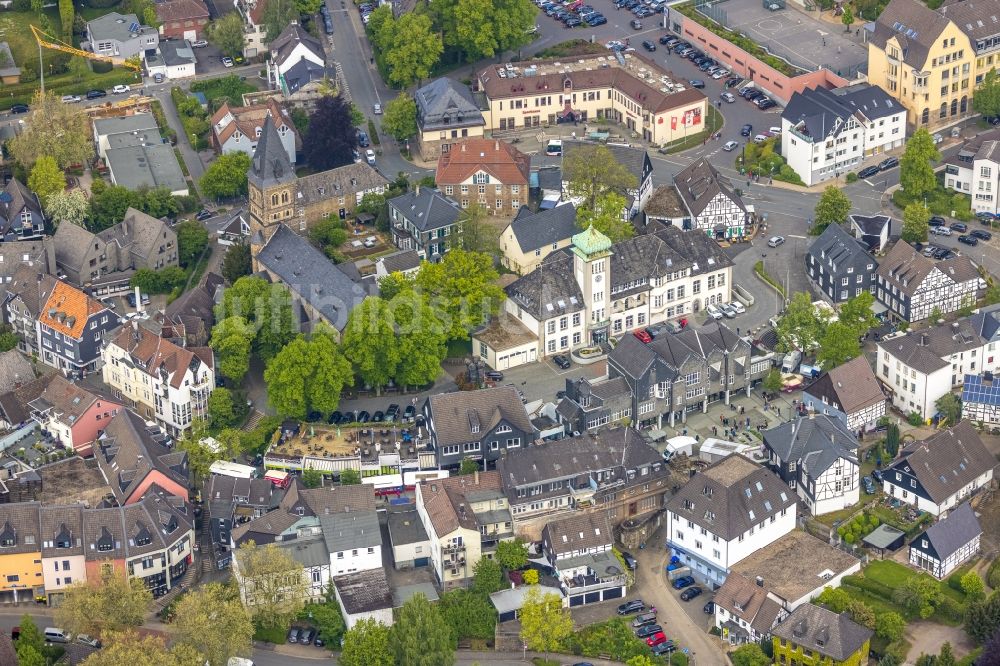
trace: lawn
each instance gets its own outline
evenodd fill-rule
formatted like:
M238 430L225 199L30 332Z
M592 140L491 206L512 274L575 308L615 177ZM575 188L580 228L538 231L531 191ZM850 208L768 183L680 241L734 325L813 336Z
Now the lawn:
M954 626L960 624L966 601L964 594L948 585L946 581L938 581L927 574L918 572L896 562L888 560L877 560L869 563L862 571L862 577L873 582L894 590L900 588L909 579L915 577L925 577L937 583L946 601L938 605L930 619L933 621ZM894 610L904 616L912 619L913 614L906 612L894 602L870 591L851 586L852 594L870 604L878 613L882 610ZM878 600L878 606L870 600ZM848 581L844 583L850 585Z
M280 628L267 628L255 624L254 640L276 644L284 644L286 641L286 629Z
M216 100L223 101L223 98L233 104L242 106L242 94L256 92L256 88L235 75L229 75L223 77L203 80L193 83L190 88L192 92L200 92L204 94L212 108L218 108L218 105L213 104Z
M925 196L916 200L925 204L932 214L953 217L958 220L969 221L974 218L971 208L971 200L969 196L945 187L943 183L944 175L943 171L937 174L937 187ZM892 202L901 210L909 204L914 202L913 198L908 196L903 189L897 189L892 195Z

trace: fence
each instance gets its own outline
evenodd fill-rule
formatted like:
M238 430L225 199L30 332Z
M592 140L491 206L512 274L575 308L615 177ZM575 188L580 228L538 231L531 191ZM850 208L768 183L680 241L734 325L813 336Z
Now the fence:
M33 433L37 425L34 421L32 421L0 439L0 451L4 451L16 444Z

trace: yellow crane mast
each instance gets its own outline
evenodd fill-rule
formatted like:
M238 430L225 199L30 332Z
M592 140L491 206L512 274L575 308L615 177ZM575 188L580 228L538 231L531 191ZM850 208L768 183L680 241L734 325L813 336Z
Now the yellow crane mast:
M33 35L39 47L39 75L41 91L45 92L44 73L42 58L42 48L60 51L92 60L104 62L125 67L137 71L141 71L141 67L136 63L127 59L97 54L74 47L42 31L34 25L29 25Z

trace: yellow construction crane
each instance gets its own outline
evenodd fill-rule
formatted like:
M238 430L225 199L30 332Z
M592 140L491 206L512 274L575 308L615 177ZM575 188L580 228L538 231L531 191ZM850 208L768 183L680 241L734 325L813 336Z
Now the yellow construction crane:
M44 73L42 58L42 47L55 50L89 59L121 66L137 71L141 71L141 67L135 62L122 58L102 55L82 50L65 43L30 24L30 28L39 48L39 75L41 91L45 92Z

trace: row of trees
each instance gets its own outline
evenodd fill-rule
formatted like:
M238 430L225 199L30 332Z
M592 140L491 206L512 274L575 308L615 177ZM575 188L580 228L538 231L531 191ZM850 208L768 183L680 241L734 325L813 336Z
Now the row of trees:
M785 351L797 349L806 351L817 350L817 359L829 369L861 355L861 337L879 324L872 310L874 298L870 292L864 292L842 304L837 320L833 322L828 310L815 308L808 292L796 292L774 329L778 337L778 349Z

